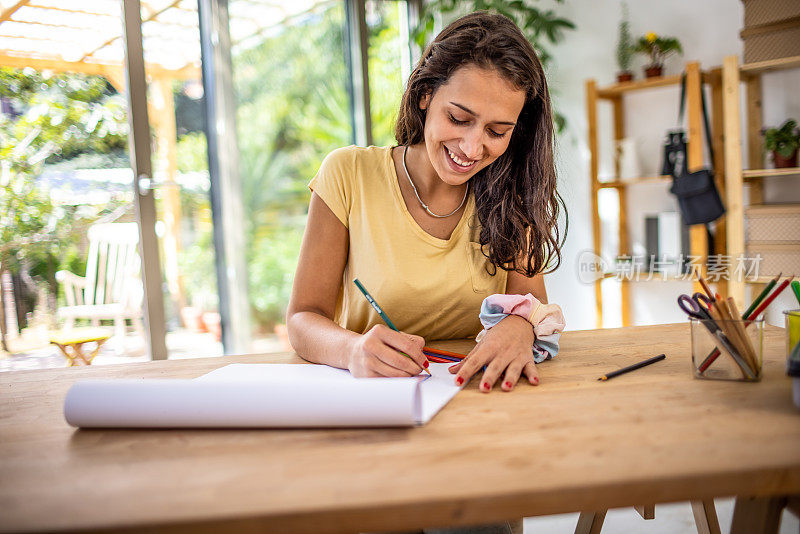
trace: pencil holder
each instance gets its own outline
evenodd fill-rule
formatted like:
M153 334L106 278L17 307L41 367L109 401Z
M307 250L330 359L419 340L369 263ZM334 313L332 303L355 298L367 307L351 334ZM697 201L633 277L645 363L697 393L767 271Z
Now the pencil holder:
M759 381L762 375L763 337L763 319L753 321L735 320L726 320L714 321L691 319L691 338L693 370L696 378L739 381Z
M800 309L795 310L786 310L783 312L785 319L786 351L787 358L789 356L794 348L800 341Z
M800 409L800 310L784 310L787 361L786 366L787 374L792 378L793 386L793 400L796 407Z

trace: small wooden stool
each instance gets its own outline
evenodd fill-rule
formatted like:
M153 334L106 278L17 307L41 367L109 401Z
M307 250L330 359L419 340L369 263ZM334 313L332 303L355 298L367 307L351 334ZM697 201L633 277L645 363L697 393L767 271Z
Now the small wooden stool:
M91 365L91 362L98 353L101 347L112 335L108 329L87 327L88 328L77 328L67 331L62 331L53 333L50 338L50 343L56 345L68 360L68 366L73 366L77 364ZM83 344L88 342L95 342L96 346L89 356L83 353Z

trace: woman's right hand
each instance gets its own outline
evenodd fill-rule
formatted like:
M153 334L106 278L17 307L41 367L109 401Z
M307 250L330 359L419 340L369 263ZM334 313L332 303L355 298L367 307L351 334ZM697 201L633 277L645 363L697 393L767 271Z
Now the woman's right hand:
M348 366L350 373L355 377L404 377L415 376L421 373L423 369L428 367L428 360L422 351L425 342L422 337L393 330L384 325L375 325L358 339L350 356Z

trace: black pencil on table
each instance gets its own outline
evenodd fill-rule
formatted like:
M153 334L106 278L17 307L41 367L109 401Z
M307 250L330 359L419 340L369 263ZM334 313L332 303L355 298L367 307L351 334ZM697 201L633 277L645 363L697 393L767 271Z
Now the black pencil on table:
M666 358L665 354L661 354L654 357L637 363L602 376L603 377L598 378L599 381L604 381L625 373L638 369L651 364L662 360Z

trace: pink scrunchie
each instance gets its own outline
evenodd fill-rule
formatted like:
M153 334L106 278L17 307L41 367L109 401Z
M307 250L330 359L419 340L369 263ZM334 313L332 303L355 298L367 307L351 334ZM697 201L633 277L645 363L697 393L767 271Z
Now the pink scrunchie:
M545 304L529 293L525 295L511 294L495 294L486 298L481 309L495 313L500 313L517 315L526 319L532 324L537 337L560 333L565 327L565 319L559 304ZM492 321L485 321L482 313L481 321L485 329L497 324Z

